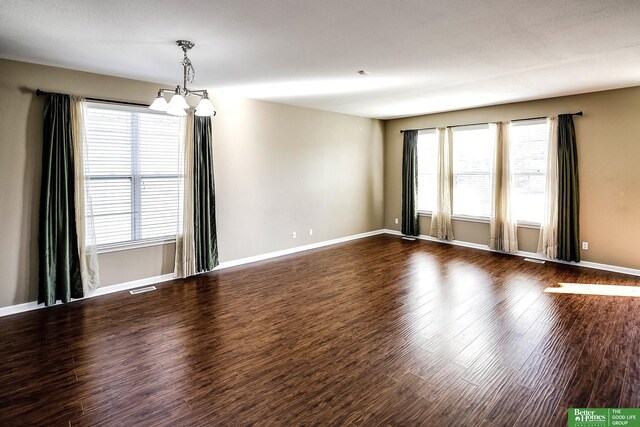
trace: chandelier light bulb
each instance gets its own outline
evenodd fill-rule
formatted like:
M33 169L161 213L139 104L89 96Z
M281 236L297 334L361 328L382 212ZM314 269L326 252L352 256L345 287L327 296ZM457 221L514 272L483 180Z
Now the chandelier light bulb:
M166 112L168 107L168 104L166 100L162 94L160 90L157 97L149 107L151 110L158 111Z
M177 93L175 93L172 97L168 104L168 108L173 109L187 109L190 107L189 106L185 99L181 94Z
M215 116L216 112L215 108L210 99L205 95L200 101L197 106L195 111L195 115L200 116Z

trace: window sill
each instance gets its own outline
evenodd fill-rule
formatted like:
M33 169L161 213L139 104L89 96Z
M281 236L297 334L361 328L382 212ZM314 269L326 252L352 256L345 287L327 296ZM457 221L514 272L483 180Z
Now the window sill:
M536 229L540 229L540 225L541 226L539 223L535 223L523 221L522 222L518 222L518 227L525 228Z
M489 218L487 217L479 217L459 215L453 215L452 220L483 223L489 224ZM431 217L433 212L429 211L418 211L419 216L427 216Z
M489 218L485 217L478 217L458 215L453 215L452 220L460 221L481 223L488 224L490 223ZM540 229L540 224L530 222L522 221L517 224L518 228ZM418 216L432 217L432 212L430 211L418 211Z
M175 243L175 238L160 238L158 239L150 239L146 240L136 241L122 243L99 245L97 247L97 253L99 254L122 251L141 248L164 245L168 244Z
M465 216L467 215L452 215L452 219L455 220L480 223L489 224L490 222L489 218L487 217Z

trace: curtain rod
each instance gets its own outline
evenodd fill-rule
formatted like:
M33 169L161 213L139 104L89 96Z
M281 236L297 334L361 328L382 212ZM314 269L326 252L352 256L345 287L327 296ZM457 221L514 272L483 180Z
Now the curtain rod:
M127 105L144 107L148 107L150 105L141 103L125 101L120 101L108 99L91 97L85 97L84 99L87 101L94 102L109 103L114 104ZM60 95L60 93L50 92L43 91L37 88L36 93L37 96L54 95Z
M468 126L483 125L489 122L478 122L480 123L461 124L451 125L445 127L451 128ZM523 118L509 120L512 122L523 121L542 119L546 119L546 116L540 116L539 117ZM425 130L429 130L436 129L436 127L428 127L426 128L408 129L400 130L400 133L404 133L405 131L412 130L418 130L416 131ZM572 116L583 116L583 112L580 111L575 113L571 113Z

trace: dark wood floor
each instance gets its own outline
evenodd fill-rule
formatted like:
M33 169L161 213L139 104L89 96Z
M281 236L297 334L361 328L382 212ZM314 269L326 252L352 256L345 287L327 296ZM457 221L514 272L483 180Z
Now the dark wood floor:
M566 407L640 407L640 298L543 293L544 288L562 282L638 285L638 278L549 263L542 265L524 262L522 258L429 242L407 242L391 236L379 236L160 285L158 291L132 296L125 292L11 316L0 319L0 425L129 425L306 425L553 426L566 424Z

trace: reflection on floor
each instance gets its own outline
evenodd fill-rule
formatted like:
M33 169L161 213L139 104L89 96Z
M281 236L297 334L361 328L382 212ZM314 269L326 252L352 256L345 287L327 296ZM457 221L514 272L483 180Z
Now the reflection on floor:
M551 287L545 288L544 292L555 293L564 293L588 295L619 296L640 297L640 286L625 286L609 284L602 285L575 283L559 283L560 287Z

